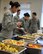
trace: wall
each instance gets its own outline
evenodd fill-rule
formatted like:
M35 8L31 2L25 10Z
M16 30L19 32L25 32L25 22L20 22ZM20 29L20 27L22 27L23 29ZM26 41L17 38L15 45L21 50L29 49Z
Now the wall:
M37 17L40 18L41 18L42 6L42 0L35 0L31 1L32 5L31 3L31 7L32 13L34 11L38 14Z
M22 1L24 3L29 2L31 5L31 10L32 12L36 12L38 14L37 17L40 18L41 18L41 13L42 5L42 1L40 0L12 0L13 1L17 1L21 3ZM2 22L4 12L3 8L8 4L9 4L9 2L10 0L1 0L1 11L0 18L0 22Z
M0 19L1 19L1 0L0 1ZM0 20L0 21L1 21L1 20Z

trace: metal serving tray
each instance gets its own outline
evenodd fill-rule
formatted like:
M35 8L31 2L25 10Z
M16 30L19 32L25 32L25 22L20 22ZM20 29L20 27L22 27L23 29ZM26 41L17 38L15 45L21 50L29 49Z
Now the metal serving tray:
M43 45L43 36L42 36L38 38L35 43L38 44Z
M18 53L14 52L16 53L12 53L5 51L0 50L0 54L19 54L26 50L28 48L17 46L11 46L17 49L18 51Z

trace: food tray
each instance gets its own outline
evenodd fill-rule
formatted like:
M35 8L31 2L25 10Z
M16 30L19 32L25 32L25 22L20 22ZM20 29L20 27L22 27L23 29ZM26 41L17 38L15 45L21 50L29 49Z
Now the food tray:
M8 44L12 46L16 46L25 47L26 46L28 42L27 42L23 39L24 40L20 40L18 41L23 41L25 43L23 45L19 44L21 45L13 44L12 44L4 42L6 40L10 40L10 39L6 39L1 41L3 42L3 43ZM11 40L12 40L13 39L11 39ZM15 39L15 41L16 41L16 40Z
M34 42L38 39L28 39L24 38L26 39L23 38L23 40L27 43L36 43Z
M11 53L6 51L0 50L0 54L18 54L22 53L23 51L27 49L28 48L17 46L11 46L17 49L19 51L17 53L15 52L16 53Z
M22 39L30 41L34 41L36 39L32 38L22 38ZM20 36L19 38L21 38Z
M28 43L26 47L28 48L35 49L41 50L43 47L43 45L32 43ZM32 44L33 46L33 47L31 46L30 48L29 44ZM36 45L36 47L39 46L38 48L35 48L34 45Z
M20 38L29 40L33 40L41 36L34 36L30 35L32 36L26 35L22 35L24 36L17 36Z

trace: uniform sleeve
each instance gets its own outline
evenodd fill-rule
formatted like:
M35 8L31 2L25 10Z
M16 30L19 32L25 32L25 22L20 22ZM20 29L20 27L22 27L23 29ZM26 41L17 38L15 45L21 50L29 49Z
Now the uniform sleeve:
M40 29L40 21L38 20L37 26L38 24L38 29Z
M14 17L14 22L18 21L17 20L17 17L15 15Z
M23 19L20 19L20 21L22 22L22 26L24 29L24 23Z
M29 20L29 26L28 26L29 28L31 24L31 20Z
M13 17L9 14L6 14L4 15L5 19L5 25L7 29L8 30L12 30L13 28L14 23L12 22L11 17Z

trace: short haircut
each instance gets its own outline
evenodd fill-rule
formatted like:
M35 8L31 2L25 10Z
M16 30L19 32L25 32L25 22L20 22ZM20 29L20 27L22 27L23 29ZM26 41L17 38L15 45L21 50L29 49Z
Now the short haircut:
M20 4L17 2L13 2L11 0L9 4L11 5L11 7L12 9L15 5L16 8L20 7Z
M29 13L24 13L24 16L30 17Z
M17 12L21 11L19 10L21 9L17 10Z
M31 13L36 16L37 16L37 13L35 12Z

